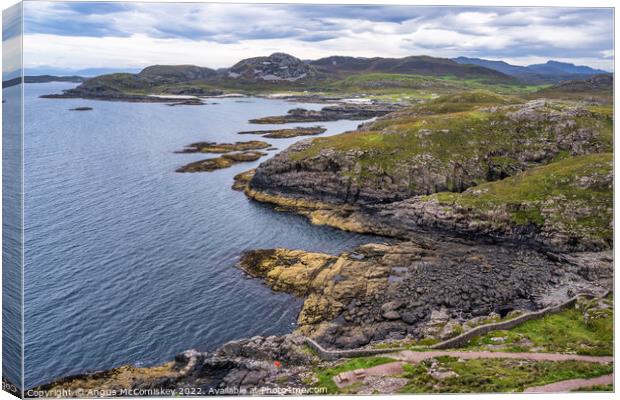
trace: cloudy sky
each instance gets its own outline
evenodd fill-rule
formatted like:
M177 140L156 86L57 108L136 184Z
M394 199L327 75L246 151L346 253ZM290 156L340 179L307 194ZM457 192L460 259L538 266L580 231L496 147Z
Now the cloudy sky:
M496 8L377 6L283 5L101 3L72 3L26 2L24 9L24 61L27 68L46 66L69 69L98 68L138 68L153 64L193 64L217 68L230 66L240 59L280 51L306 59L335 55L398 57L423 54L440 57L468 56L502 60L521 65L542 62L551 59L576 63L609 70L613 70L613 13L612 9L556 8Z

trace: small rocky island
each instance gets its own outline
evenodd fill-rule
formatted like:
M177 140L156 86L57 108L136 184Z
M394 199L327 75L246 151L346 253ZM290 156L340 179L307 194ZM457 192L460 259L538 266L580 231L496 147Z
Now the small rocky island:
M259 135L263 135L264 138L289 138L301 136L311 136L320 134L324 133L326 129L317 125L316 127L298 127L285 129L269 130L242 131L237 133L243 135L248 134Z
M182 173L191 172L208 172L229 167L235 164L245 162L256 161L261 157L267 155L267 153L256 151L246 151L242 152L233 152L224 154L219 157L192 162L177 169L176 172Z
M399 105L378 103L376 104L344 104L324 107L320 110L309 110L301 108L290 109L287 114L282 116L272 116L259 118L250 120L250 123L259 124L279 124L305 122L314 122L344 120L364 120L384 115L402 108Z
M253 140L251 141L228 143L202 142L197 142L186 146L181 150L174 152L177 153L227 153L235 151L241 151L256 150L268 148L272 145L263 141Z
M210 153L223 154L218 157L192 162L177 169L176 172L182 173L189 172L208 172L229 167L238 163L254 161L268 154L257 150L262 149L270 148L271 145L267 142L254 140L252 141L229 143L201 142L192 143L181 150L174 152L180 154L203 153Z

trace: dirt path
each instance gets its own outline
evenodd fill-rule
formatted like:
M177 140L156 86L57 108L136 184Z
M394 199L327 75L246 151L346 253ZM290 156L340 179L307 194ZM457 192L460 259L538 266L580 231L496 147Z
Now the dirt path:
M439 356L451 356L464 359L473 359L486 358L497 359L501 358L506 359L520 359L536 361L578 361L600 363L608 363L613 362L613 357L609 356L588 356L568 354L550 353L529 353L525 352L521 353L505 352L475 351L428 351L418 352L406 350L391 356L396 359L411 363L417 363L423 360Z
M344 372L334 377L334 381L340 389L351 385L368 377L380 377L397 376L403 373L403 365L407 363L417 363L430 358L441 356L450 356L465 359L478 359L482 358L493 359L518 359L536 361L577 361L599 363L613 363L613 356L589 356L553 353L520 353L477 351L428 351L418 352L406 350L389 356L399 361L383 364L370 368ZM548 385L529 388L525 391L555 392L569 391L577 388L609 383L613 383L613 375L588 379L578 379L558 382Z
M613 374L610 374L594 378L586 379L576 379L561 381L541 386L531 387L525 390L526 393L542 393L567 392L581 388L586 388L598 385L604 385L613 384Z

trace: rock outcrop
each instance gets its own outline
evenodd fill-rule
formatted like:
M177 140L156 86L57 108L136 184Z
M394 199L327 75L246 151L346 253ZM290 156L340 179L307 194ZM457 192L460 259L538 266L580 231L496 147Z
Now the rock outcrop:
M258 57L246 59L239 62L230 68L227 72L229 78L239 78L256 80L277 81L294 81L315 75L314 69L299 59L290 55L283 53L274 53L267 57Z
M420 232L439 233L451 236L474 238L488 242L500 241L527 245L556 252L591 251L611 249L613 237L613 179L612 156L610 152L570 158L554 163L532 169L503 180L478 185L460 193L443 192L427 196L414 196L407 199L385 204L340 204L313 200L311 196L299 197L277 195L252 189L249 185L255 172L247 173L243 182L237 182L237 188L255 200L274 204L280 207L306 216L314 224L331 226L344 230L361 233L369 233L401 238L415 238Z
M225 395L258 395L281 394L278 390L291 390L308 387L306 380L311 374L311 365L320 361L306 350L303 337L296 335L257 337L227 343L214 351L209 353L190 350L180 354L173 361L158 366L142 368L131 366L125 366L105 371L68 377L33 389L31 393L45 393L47 397L110 397L149 396L166 397L170 396Z
M554 258L530 249L518 246L503 246L436 240L431 236L419 236L417 242L404 242L393 244L368 244L338 256L283 249L274 249L250 251L242 257L239 266L253 276L262 278L275 290L285 291L306 297L299 316L297 331L315 338L328 347L356 348L374 341L390 339L419 339L427 336L429 329L437 327L439 311L446 314L438 333L442 334L448 320L464 322L475 317L486 316L493 312L538 309L567 299L576 293L586 290L603 293L611 284L612 268L611 253L594 253L570 260Z

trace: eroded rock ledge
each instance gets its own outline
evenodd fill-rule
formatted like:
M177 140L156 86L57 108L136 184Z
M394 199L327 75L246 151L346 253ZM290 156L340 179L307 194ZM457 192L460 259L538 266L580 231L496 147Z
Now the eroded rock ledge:
M253 276L263 278L272 289L307 296L297 322L297 331L314 338L324 345L340 348L356 348L374 341L409 338L421 339L427 336L432 326L436 325L439 311L449 320L460 323L493 313L506 313L512 310L534 310L564 301L576 293L585 291L603 292L611 286L612 269L611 252L579 253L570 258L550 256L524 247L487 245L435 240L431 237L420 237L419 242L404 242L393 244L368 244L338 256L285 249L271 249L251 251L244 254L238 266Z

